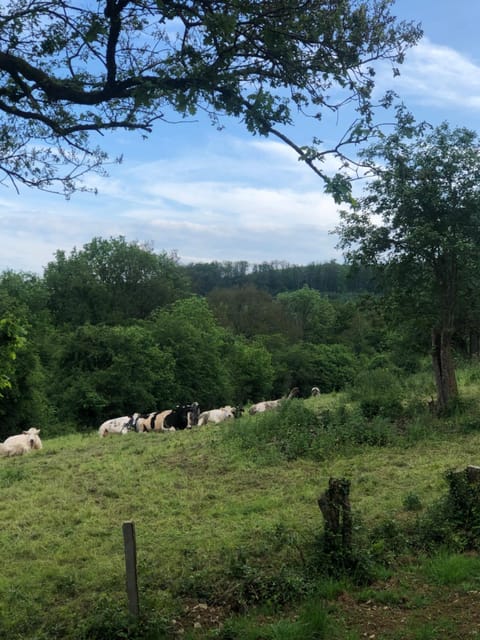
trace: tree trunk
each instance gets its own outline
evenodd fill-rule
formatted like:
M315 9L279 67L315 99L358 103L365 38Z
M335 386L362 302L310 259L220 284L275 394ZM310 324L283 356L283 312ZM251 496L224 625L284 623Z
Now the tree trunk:
M437 391L437 413L444 413L455 401L458 397L458 390L455 372L455 368L452 351L452 335L450 330L432 328L432 361Z

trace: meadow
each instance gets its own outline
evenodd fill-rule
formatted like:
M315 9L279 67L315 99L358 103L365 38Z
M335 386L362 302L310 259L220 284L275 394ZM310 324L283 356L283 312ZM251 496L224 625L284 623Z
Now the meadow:
M323 638L384 639L458 638L460 630L468 629L469 637L480 637L480 618L476 607L480 594L480 562L476 554L451 547L410 546L407 538L418 519L447 492L445 471L480 464L480 414L476 402L476 377L470 368L460 380L467 407L443 422L425 412L399 426L382 420L359 436L333 426L329 415L347 402L341 393L292 402L289 410L277 415L244 417L231 423L172 433L129 434L101 439L95 431L44 439L42 451L0 461L0 542L3 558L0 580L0 637L9 640L63 640L195 638L230 640L319 640ZM333 574L324 570L321 546L323 523L317 500L331 477L350 479L356 541L367 575ZM140 609L140 619L128 616L122 522L134 521L136 531Z

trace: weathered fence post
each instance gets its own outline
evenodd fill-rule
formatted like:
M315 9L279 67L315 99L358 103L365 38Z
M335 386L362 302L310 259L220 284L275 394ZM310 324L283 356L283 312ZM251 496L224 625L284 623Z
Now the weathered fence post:
M132 521L123 522L123 530L126 570L126 580L128 603L129 613L136 617L139 617L139 602L137 576L136 545L135 534L135 527Z
M318 499L318 504L325 521L324 536L324 552L343 564L347 564L351 561L352 555L352 523L351 508L349 498L350 482L345 479L340 479L330 478L328 488Z

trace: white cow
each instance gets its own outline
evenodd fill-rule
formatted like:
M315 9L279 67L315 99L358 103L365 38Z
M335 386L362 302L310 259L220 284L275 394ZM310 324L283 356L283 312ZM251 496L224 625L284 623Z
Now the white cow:
M249 408L249 414L252 415L275 409L279 407L281 402L282 402L283 398L275 400L264 401L257 403L253 405Z
M317 396L321 394L319 387L315 386L311 388L311 396Z
M198 418L198 426L209 424L208 423L218 424L228 419L235 417L234 408L228 405L221 408L205 411L200 414Z
M277 409L284 400L290 400L299 396L300 394L300 389L297 387L293 387L287 395L275 400L270 400L257 403L253 405L249 408L249 414L252 415L275 409Z
M29 452L34 449L38 450L42 449L42 443L39 436L40 430L32 427L26 431L24 431L20 434L8 437L0 446L0 456L13 456L22 455Z
M108 420L102 423L98 430L101 437L105 437L109 434L119 434L123 435L133 428L135 428L135 423L139 415L140 414L134 414L131 416L124 416Z

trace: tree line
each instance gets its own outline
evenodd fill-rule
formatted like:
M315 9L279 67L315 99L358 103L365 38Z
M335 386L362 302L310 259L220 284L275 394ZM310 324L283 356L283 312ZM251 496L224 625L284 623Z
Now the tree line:
M242 279L227 287L225 277L209 281L207 295L197 293L205 265L183 266L175 254L157 253L149 246L121 238L97 238L68 254L58 250L41 275L4 271L0 276L0 325L3 368L0 392L0 438L26 426L41 426L46 434L66 429L93 429L107 417L168 408L177 403L197 400L205 409L229 403L241 404L284 395L292 386L299 386L306 396L314 384L326 392L341 389L353 380L363 357L371 357L384 343L386 331L378 299L366 293L361 297L332 297L305 283L298 289L288 289L275 294L248 279L247 267ZM271 264L272 282L290 282L292 270L297 274L334 272L345 293L349 267L329 263L305 268ZM219 265L212 263L217 274L235 272L235 263ZM252 267L250 274L269 275L265 264L261 270Z
M378 285L370 268L360 265L353 269L351 265L341 264L332 260L324 263L313 263L306 265L297 265L282 261L263 262L259 264L250 264L245 261L216 261L200 263L192 263L185 266L185 270L191 281L192 290L200 295L206 295L216 288L227 288L252 285L273 295L287 291L294 291L305 286L315 289L329 296L348 296L377 291Z

